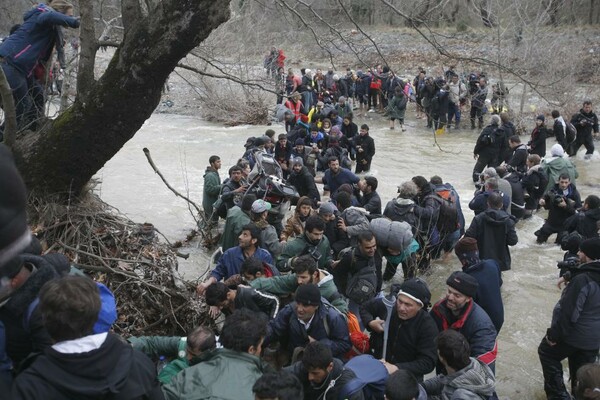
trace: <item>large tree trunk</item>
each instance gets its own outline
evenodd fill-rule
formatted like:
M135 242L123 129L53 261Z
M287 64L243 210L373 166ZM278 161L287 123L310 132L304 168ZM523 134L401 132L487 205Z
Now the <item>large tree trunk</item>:
M146 17L139 16L134 25L129 26L121 46L117 50L106 71L87 95L85 102L78 98L74 105L38 132L29 132L18 138L15 148L16 158L20 170L29 189L37 195L77 195L97 171L102 168L137 131L150 116L160 101L163 84L181 59L207 37L212 31L229 18L229 1L197 0L164 0Z

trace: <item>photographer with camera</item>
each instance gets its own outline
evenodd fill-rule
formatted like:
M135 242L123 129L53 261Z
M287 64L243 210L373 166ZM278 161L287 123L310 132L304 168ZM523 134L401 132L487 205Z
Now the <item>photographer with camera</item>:
M590 158L594 151L593 134L598 135L599 130L598 119L597 115L592 110L592 102L589 100L584 101L582 109L572 117L571 122L575 127L577 131L575 143L569 154L575 156L581 145L584 145L587 151L585 156L586 160Z
M548 216L544 224L539 230L535 232L538 244L545 243L550 235L557 233L556 243L560 243L566 220L571 216L575 214L577 209L581 208L581 197L574 184L572 184L568 173L562 173L559 177L558 181L550 191L546 193L542 199L540 199L539 204L549 211Z
M562 360L568 358L572 392L574 393L578 381L573 378L577 370L584 364L594 362L598 353L600 340L600 238L587 239L581 243L578 255L582 264L577 268L570 269L575 272L571 278L553 312L551 327L547 331L538 348L538 352L544 376L544 389L548 398L564 399L570 398L565 387L563 377Z

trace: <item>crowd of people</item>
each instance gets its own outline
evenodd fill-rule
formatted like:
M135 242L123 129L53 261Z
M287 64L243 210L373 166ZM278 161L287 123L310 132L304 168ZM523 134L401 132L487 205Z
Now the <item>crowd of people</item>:
M228 178L220 181L221 157L211 155L204 177L203 205L208 229L225 220L218 254L207 279L198 285L197 294L204 297L212 317L226 316L218 336L210 327L198 326L185 337L119 337L109 330L117 317L115 299L109 289L74 271L65 255L43 254L26 224L26 190L8 150L0 144L0 393L19 399L111 398L116 399L415 399L497 399L495 370L499 333L503 325L502 272L511 269L510 247L519 242L515 222L545 207L549 217L535 234L540 244L553 235L566 252L560 282L566 285L538 351L544 377L544 389L549 399L570 399L563 378L562 360L568 357L572 394L579 399L600 399L600 366L594 364L600 345L600 197L591 194L582 201L576 187L577 171L565 152L574 155L582 144L591 155L599 125L589 100L568 123L553 110L553 133L557 140L547 157L545 115L538 116L529 143L523 144L505 109L506 88L495 86L490 124L483 126L488 82L483 74L468 74L464 80L452 67L444 77L429 78L423 69L410 84L396 77L387 67L374 67L366 73L349 70L347 76L305 70L302 79L286 79L281 101L285 133L268 130L264 136L248 138L239 161L228 169ZM426 118L428 126L460 128L462 106L469 103L471 128L482 129L476 140L473 180L477 187L469 206L475 215L468 227L456 189L442 178L417 175L398 185L398 196L384 204L378 193L378 178L367 174L375 154L375 143L366 124L354 124L355 109L387 112L393 129L397 120L403 130L406 105L414 95L418 117ZM447 276L445 297L433 305L425 273L433 260L454 254L463 268ZM277 79L281 78L283 53L273 48L265 65ZM269 159L277 177L265 173ZM274 188L289 183L294 193ZM295 211L287 216L291 201Z

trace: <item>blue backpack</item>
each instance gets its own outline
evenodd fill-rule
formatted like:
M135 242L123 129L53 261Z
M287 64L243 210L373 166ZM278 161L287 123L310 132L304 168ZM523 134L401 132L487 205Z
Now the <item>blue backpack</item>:
M344 385L339 392L339 400L345 399L362 389L365 399L384 399L385 386L389 375L383 363L370 355L360 355L353 358L345 364L344 369L353 371L356 377Z

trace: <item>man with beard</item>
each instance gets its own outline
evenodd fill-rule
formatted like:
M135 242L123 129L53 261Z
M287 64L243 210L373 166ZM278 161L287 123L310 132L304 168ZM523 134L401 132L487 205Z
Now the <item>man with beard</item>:
M300 157L295 157L292 161L292 170L287 182L295 187L301 197L304 196L308 197L312 202L313 206L316 207L317 203L321 200L319 192L317 188L313 177L309 171L304 165L303 159Z
M319 268L324 269L329 268L332 262L331 248L328 240L324 235L325 223L319 216L311 216L306 221L303 235L299 236L288 242L277 262L277 267L280 272L290 271L293 262L293 258L306 254L311 255L317 263Z
M575 144L569 153L571 155L576 155L581 145L584 145L586 149L585 159L589 159L594 151L593 135L598 135L599 130L598 117L592 110L592 104L590 100L584 101L582 109L572 117L571 122L575 127L577 131Z
M221 197L222 201L226 204L227 210L237 205L239 206L244 193L248 187L248 185L243 184L242 177L242 168L236 165L229 169L229 180L223 185Z
M255 279L250 282L250 286L257 290L279 296L289 296L293 294L299 286L306 284L314 284L318 287L322 297L327 300L342 313L346 314L348 307L347 303L339 293L337 288L330 273L317 267L317 263L311 255L306 254L295 258L292 262L292 274L276 276L269 278L261 278Z
M440 332L449 329L455 330L463 334L468 342L471 350L470 355L485 363L494 371L497 348L496 340L497 332L487 313L477 304L472 299L477 293L478 283L475 278L462 271L457 271L452 273L446 282L447 286L447 296L434 305L430 313Z
M424 281L418 278L405 280L400 286L394 284L391 290L393 297L398 289L396 300L390 311L389 317L384 298L375 298L362 305L360 314L362 321L371 333L370 338L370 350L374 357L381 359L386 345L384 364L390 374L400 369L410 371L419 381L423 381L423 376L433 370L437 359L434 340L438 333L437 326L427 311L431 297L429 289ZM386 330L388 334L387 342L383 343Z
M324 184L330 193L330 197L334 198L340 186L346 183L353 185L359 182L361 179L349 170L341 167L337 157L330 157L328 160L328 168L322 177L315 178L315 182Z

